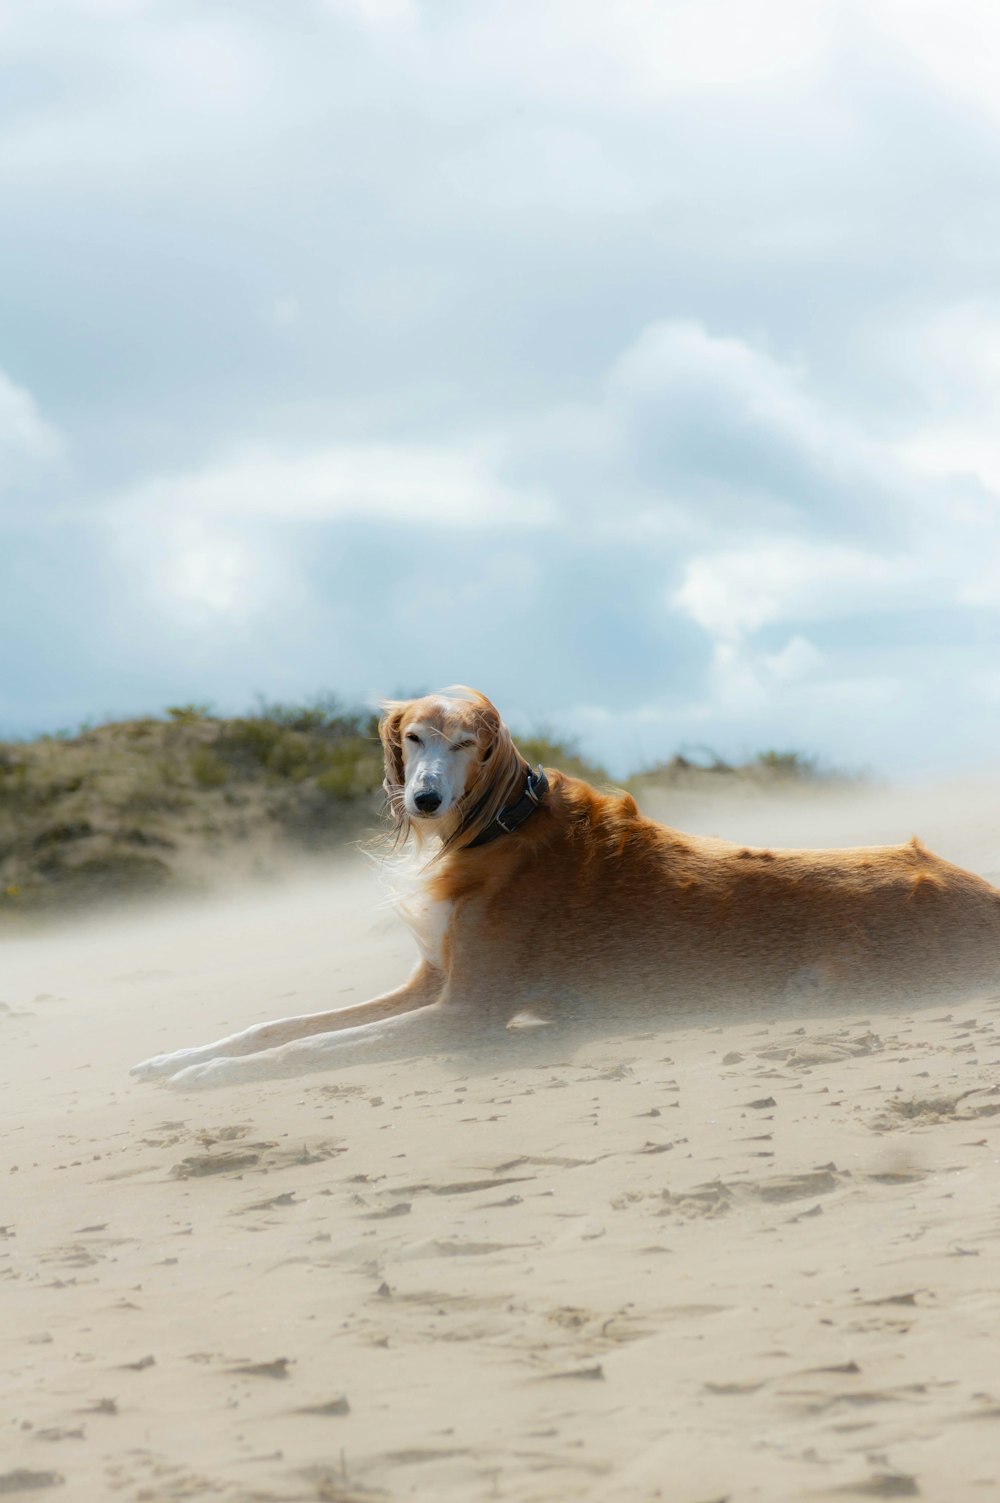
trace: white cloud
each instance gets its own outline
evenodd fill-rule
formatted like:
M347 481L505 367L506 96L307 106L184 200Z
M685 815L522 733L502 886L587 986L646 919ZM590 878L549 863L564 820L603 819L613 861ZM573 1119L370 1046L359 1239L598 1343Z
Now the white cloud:
M916 584L925 580L928 570L924 562L903 557L884 557L850 548L780 538L755 547L694 557L685 566L683 580L670 602L713 636L731 643L783 619L815 620L861 609L883 610L899 604Z
M901 457L916 471L943 479L976 480L993 493L991 502L980 494L964 498L959 504L970 514L975 511L995 517L1000 501L1000 439L977 423L968 422L963 424L936 424L903 440L897 447Z
M418 0L324 0L325 6L336 16L371 26L378 27L403 23L411 24L419 18Z
M271 134L279 117L293 109L296 101L277 98L270 88L274 67L266 30L248 24L237 12L206 14L187 7L108 0L53 0L29 8L15 4L0 7L0 31L7 66L38 71L40 85L16 98L0 129L0 176L14 183L81 173L92 181L138 170L144 173L144 189L150 180L167 183L173 162L196 160L200 165ZM59 36L59 52L50 51L53 32Z
M585 103L592 107L610 103L629 111L643 111L656 101L711 95L738 96L808 71L822 56L836 21L837 0L758 0L752 8L737 0L699 0L698 4L621 0L614 6L570 0L487 0L479 5L456 10L452 27L428 29L428 43L462 52L465 87L477 79L520 95L538 95L547 101Z
M957 410L968 416L995 418L1000 410L1000 303L994 298L951 300L891 331L892 348L907 384L933 411L954 415ZM883 329L879 335L884 344L889 331Z
M396 525L422 559L433 558L437 539L451 531L505 530L530 523L533 538L553 522L554 510L543 496L505 487L495 478L488 452L437 450L426 447L342 445L297 455L250 449L194 473L153 479L105 503L102 514L114 547L139 593L181 620L212 616L238 623L287 615L290 601L302 622L319 608L313 589L304 582L302 527L349 521ZM434 577L422 568L399 590L398 601L433 601L437 592L447 596L453 608L467 609L470 581ZM528 563L515 557L501 559L507 592L518 590ZM370 605L363 585L352 594L353 606ZM480 570L476 589L486 588Z
M31 393L16 384L0 370L0 495L17 487L30 486L51 475L63 452L63 441L56 429L43 418Z
M917 421L908 412L906 427L891 439L894 454L912 471L937 481L954 481L952 505L963 518L995 526L1000 513L1000 307L993 299L950 303L899 332L896 346L904 380L921 405Z
M704 709L709 715L723 712L730 715L744 711L767 714L770 707L776 707L789 697L798 703L807 702L825 690L829 670L823 656L808 638L796 634L776 653L761 652L748 642L720 639L713 646L710 681L711 697L705 702Z
M746 340L710 332L696 319L671 319L652 322L612 360L591 401L559 406L509 425L502 445L506 463L518 474L539 478L555 496L565 497L595 530L645 546L692 551L727 540L772 537L862 538L869 547L899 539L920 506L922 480L896 446L871 439L857 422L814 394L808 369L780 360Z
M448 527L473 528L529 522L540 527L553 521L553 508L544 495L505 487L494 477L488 452L410 445L343 445L301 454L282 454L269 449L248 449L197 472L153 478L109 503L110 513L128 518L185 514L202 518L238 520L319 521L358 518L398 522L414 529Z
M973 104L991 119L1000 123L1000 94L997 87L996 59L1000 48L1000 12L987 0L872 0L869 13L898 47L926 73L927 77L955 96L964 109Z
M164 595L178 604L229 616L273 610L278 593L269 577L266 558L237 534L216 531L194 518L182 518L170 524L159 533L155 565Z
M608 383L609 406L618 414L628 442L666 492L713 510L719 520L753 511L758 525L793 525L803 517L828 529L883 528L894 523L897 468L893 455L869 441L859 427L810 395L805 369L788 364L740 339L715 335L694 320L671 320L652 323L613 365Z
M778 652L765 656L763 660L767 671L776 679L783 681L805 680L815 676L824 664L823 656L808 638L798 634L789 639Z

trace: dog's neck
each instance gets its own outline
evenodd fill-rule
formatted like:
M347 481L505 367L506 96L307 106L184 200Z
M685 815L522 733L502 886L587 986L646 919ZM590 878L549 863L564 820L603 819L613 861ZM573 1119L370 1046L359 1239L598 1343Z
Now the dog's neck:
M469 850L488 844L505 835L513 835L541 805L549 786L544 770L540 765L535 771L528 770L524 786L518 798L502 808L491 823L477 834L474 838L463 845L462 849Z

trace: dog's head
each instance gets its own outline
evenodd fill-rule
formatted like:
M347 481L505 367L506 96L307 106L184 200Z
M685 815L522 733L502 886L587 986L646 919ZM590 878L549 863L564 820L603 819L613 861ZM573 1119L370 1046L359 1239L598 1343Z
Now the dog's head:
M379 729L385 760L384 786L399 840L413 833L419 841L438 835L444 847L471 839L492 822L503 805L518 796L528 770L496 708L483 694L463 686L457 686L413 700L385 702Z

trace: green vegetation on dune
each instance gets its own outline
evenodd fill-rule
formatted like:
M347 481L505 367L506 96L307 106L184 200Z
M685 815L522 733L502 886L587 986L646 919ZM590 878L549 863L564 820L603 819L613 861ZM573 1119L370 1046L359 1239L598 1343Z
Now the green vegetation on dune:
M841 776L821 770L816 759L795 751L765 750L743 763L727 762L710 748L699 748L686 754L676 754L667 761L655 764L633 775L626 785L637 793L648 787L690 786L694 784L710 787L712 782L728 779L746 783L773 786L783 784L799 784L822 781L844 781Z
M163 716L84 727L78 732L0 745L0 926L24 917L173 890L208 888L224 878L258 876L278 869L298 852L332 850L358 838L378 824L383 770L376 715L326 697L298 705L262 702L247 715L222 719L200 704L172 706ZM729 776L743 780L799 780L816 776L814 764L798 754L769 752L737 768L709 755L693 760L680 755L627 781L635 793ZM605 770L584 757L575 744L544 732L515 738L525 758L601 785L610 782Z
M171 706L163 719L149 717L82 729L76 736L62 735L0 746L0 919L75 907L90 901L144 896L159 890L207 887L224 875L252 875L277 868L296 849L325 848L357 837L378 818L382 769L376 717L323 700L301 706L263 704L245 716L223 720L199 705Z

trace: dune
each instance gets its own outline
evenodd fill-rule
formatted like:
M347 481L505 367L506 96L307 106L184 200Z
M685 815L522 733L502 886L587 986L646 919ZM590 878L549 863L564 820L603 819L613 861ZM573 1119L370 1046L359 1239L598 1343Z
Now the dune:
M358 1001L399 981L413 960L412 943L360 860L265 888L63 927L4 941L0 985L4 1133L0 1257L6 1378L0 1496L179 1500L567 1499L689 1502L916 1497L953 1503L992 1496L1000 1479L1000 1380L997 1369L1000 1112L1000 991L971 1005L777 1017L731 1010L587 1040L552 1038L485 1059L457 1056L349 1066L334 1073L189 1095L130 1080L134 1061L268 1018ZM970 786L656 809L675 824L745 840L842 844L923 836L932 847L985 873L1000 868L1000 791L986 780Z

